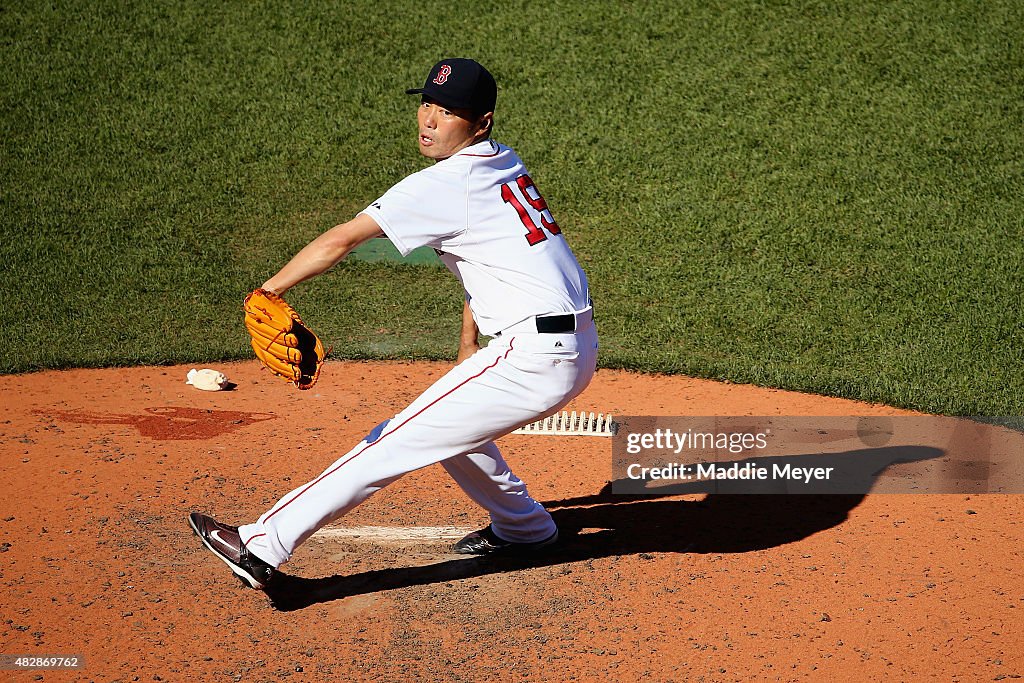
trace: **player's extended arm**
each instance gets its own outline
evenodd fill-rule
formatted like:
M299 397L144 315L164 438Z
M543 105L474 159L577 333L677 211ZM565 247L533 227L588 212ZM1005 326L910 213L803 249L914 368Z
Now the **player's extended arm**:
M328 270L339 262L356 247L372 238L385 236L383 232L374 220L366 214L359 214L352 220L329 229L309 243L301 250L275 275L262 285L263 289L282 294L293 286L318 275Z
M473 318L468 300L464 302L463 319L460 337L460 345L456 363L460 363L480 349L479 342L479 329Z

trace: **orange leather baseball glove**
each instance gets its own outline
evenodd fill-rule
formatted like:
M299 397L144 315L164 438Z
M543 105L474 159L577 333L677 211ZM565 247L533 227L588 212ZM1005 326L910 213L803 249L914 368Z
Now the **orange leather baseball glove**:
M271 372L293 383L300 389L309 389L317 382L325 356L324 348L319 338L303 322L299 314L280 296L265 289L256 289L246 297L244 302L245 324L251 338L251 343L257 357Z

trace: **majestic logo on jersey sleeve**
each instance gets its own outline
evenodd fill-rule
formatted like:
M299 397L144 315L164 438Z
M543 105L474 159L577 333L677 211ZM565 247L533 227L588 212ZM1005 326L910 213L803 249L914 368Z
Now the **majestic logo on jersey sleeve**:
M451 74L452 70L449 65L445 64L440 67L438 74L433 80L434 84L441 85L445 84Z

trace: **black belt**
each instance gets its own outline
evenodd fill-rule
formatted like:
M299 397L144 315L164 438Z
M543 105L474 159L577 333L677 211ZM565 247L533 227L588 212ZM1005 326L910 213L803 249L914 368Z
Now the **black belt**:
M573 314L562 314L564 315L542 316L538 316L536 320L537 333L548 333L559 334L575 332L576 316Z

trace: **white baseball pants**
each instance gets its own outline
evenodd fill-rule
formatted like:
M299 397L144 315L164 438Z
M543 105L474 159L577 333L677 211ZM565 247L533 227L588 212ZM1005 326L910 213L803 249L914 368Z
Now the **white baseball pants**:
M314 479L290 492L254 523L239 527L241 538L251 552L275 567L287 561L298 546L319 528L335 520L405 473L439 462L470 498L489 511L494 532L506 541L533 542L549 537L556 529L548 512L529 496L525 484L512 473L493 440L523 425L558 411L590 383L596 366L597 334L592 322L581 329L569 334L503 334L442 377L399 414L373 432Z

